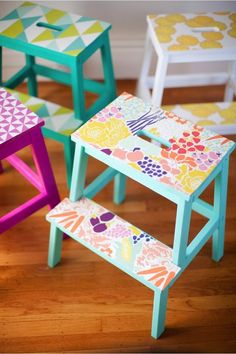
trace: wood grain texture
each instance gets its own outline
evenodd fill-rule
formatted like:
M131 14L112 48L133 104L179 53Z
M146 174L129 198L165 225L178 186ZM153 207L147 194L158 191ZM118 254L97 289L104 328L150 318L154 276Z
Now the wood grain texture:
M150 337L153 294L150 290L69 238L64 241L62 263L54 269L47 268L47 258L49 226L45 219L47 208L42 209L26 220L0 236L0 353L31 352L163 352L236 352L236 346L236 212L236 151L231 158L230 166L226 229L225 256L218 264L211 260L211 241L207 244L185 272L181 276L170 291L165 332L158 341ZM112 183L99 193L95 200L146 231L158 236L160 240L172 245L176 209L174 205L137 183L129 180L128 185L126 202L118 207L112 204ZM35 194L35 190L4 161L5 172L0 177L0 211L1 215ZM174 104L178 102L204 102L222 99L223 87L214 87L210 88L173 89L165 90L164 104ZM60 144L47 140L46 142L61 198L69 196L65 178L65 167ZM50 83L41 83L39 92L42 97L71 107L70 90L64 86ZM103 165L90 158L87 181L91 181L103 168ZM134 93L135 81L118 81L118 93L125 91ZM191 235L195 234L203 224L204 219L194 213L191 225ZM32 165L29 148L19 154ZM205 200L212 201L212 185L204 195ZM88 101L92 100L93 96L88 96ZM23 84L22 91L27 88ZM236 141L236 136L230 137Z

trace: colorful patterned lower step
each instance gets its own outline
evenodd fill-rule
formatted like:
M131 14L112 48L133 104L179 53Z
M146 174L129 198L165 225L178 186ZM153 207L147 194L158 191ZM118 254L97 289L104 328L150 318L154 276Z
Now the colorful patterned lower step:
M66 136L70 136L77 128L79 128L82 123L80 120L74 118L74 111L70 109L54 103L38 98L13 90L7 88L5 89L9 92L21 102L29 109L33 112L37 114L39 117L44 119L45 123L44 128L49 130Z
M181 117L183 117L188 120L196 124L212 130L221 134L236 134L236 102L218 102L214 103L188 104L175 105L173 106L163 106L162 108L165 110L170 111Z
M76 202L71 202L67 197L52 210L47 215L47 220L52 223L56 224L58 228L66 233L71 237L133 277L145 285L154 290L158 289L162 290L172 283L177 274L181 269L172 262L172 249L106 209L87 198L83 198Z

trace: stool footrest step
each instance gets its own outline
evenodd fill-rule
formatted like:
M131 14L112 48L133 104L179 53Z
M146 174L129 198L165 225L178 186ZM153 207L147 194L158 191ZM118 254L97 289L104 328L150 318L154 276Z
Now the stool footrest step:
M67 198L65 199L47 214L47 220L55 225L59 229L103 258L116 266L154 291L158 289L162 290L172 284L175 277L181 269L172 262L172 249L113 213L89 199L83 197L78 202L72 202Z

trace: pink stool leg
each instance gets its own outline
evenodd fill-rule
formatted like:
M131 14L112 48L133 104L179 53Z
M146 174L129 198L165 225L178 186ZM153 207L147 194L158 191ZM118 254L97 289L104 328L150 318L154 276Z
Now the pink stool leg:
M49 159L44 140L42 134L41 130L36 130L31 134L32 138L32 144L33 156L34 160L37 170L39 176L42 182L42 184L48 196L48 203L50 208L54 208L60 201L60 200L55 180Z

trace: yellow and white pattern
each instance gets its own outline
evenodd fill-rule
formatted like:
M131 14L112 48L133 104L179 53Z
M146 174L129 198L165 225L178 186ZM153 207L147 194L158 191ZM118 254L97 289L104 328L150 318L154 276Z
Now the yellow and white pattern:
M147 18L148 23L151 30L160 44L163 50L171 52L179 51L200 50L204 49L229 48L235 51L236 45L236 13L226 12L219 13L209 13L193 14L187 13L181 14L175 13L177 14L149 15Z

